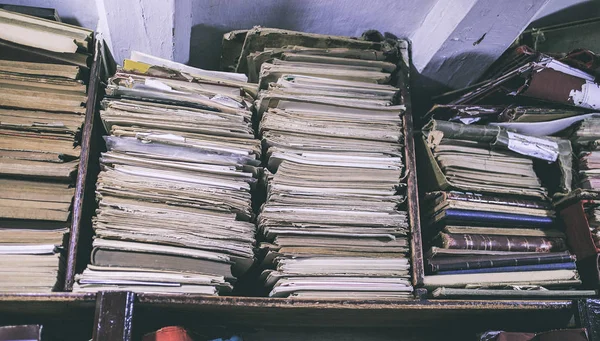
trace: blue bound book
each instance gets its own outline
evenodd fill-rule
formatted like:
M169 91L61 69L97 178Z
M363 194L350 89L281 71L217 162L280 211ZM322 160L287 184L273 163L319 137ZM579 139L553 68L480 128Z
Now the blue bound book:
M468 223L474 226L490 225L493 226L521 226L543 228L548 228L553 226L555 221L550 217L545 217L528 215L494 212L477 211L473 210L451 209L445 209L442 213L436 220L446 223Z
M518 266L496 267L488 268L472 269L462 270L444 271L440 271L435 274L439 275L466 274L492 273L507 272L517 272L534 271L557 270L575 270L577 265L573 262L568 262L566 263L553 263L549 264L527 265Z

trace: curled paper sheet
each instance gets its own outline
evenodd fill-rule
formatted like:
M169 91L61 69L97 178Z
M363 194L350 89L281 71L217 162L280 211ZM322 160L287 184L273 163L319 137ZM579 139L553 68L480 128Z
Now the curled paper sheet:
M511 130L521 134L525 134L533 136L543 136L552 135L564 130L576 123L591 117L596 117L600 118L600 113L592 113L588 114L582 115L544 122L518 122L496 123L490 123L490 125L496 126Z

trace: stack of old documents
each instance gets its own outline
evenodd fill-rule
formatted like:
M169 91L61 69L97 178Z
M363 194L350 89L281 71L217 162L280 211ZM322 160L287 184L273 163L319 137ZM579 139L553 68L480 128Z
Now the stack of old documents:
M61 249L68 233L71 204L74 192L73 184L80 154L78 142L85 111L86 87L83 82L87 69L85 64L92 35L91 31L72 26L6 11L0 10L0 122L0 292L26 291L31 292L46 292L59 288L63 270ZM68 59L80 61L73 64ZM57 59L50 56L64 56Z
M589 115L583 120L577 123L573 128L573 132L571 138L572 143L578 159L577 166L579 172L576 175L576 186L585 190L592 191L600 191L600 151L598 146L600 143L600 115Z
M105 137L107 151L101 155L102 170L97 181L98 210L93 222L96 237L93 243L91 264L78 278L74 291L120 290L161 293L166 292L214 294L230 291L235 278L244 274L254 262L255 225L250 192L260 174L260 142L254 138L249 98L243 88L254 89L240 75L200 70L139 53L134 54L108 82L107 97L102 102L101 118L109 135Z
M394 104L399 90L389 84L396 66L385 59L399 50L395 47L363 40L259 28L247 32L238 69L246 68L250 78L258 81L261 89L256 104L263 145L266 149L266 180L268 184L267 197L258 220L258 228L263 241L261 248L265 255L261 278L272 297L331 298L406 298L411 296L407 233L409 228L406 211L399 208L406 199L401 193L401 181L404 170L402 120L404 106Z
M598 273L586 271L592 253L588 253L585 246L589 239L588 222L576 206L565 207L572 199L585 198L584 205L592 232L597 235L597 200L593 192L600 184L596 172L600 159L594 153L598 132L597 115L590 111L598 109L597 94L600 87L595 77L598 57L594 52L579 49L561 56L543 54L524 45L509 51L488 70L479 84L444 94L435 99L440 105L435 105L425 117L433 120L424 130L427 136L418 164L425 167L419 172L420 189L433 190L423 200L424 235L431 248L426 258L428 272L434 275L425 277L425 286L444 287L434 292L434 296L445 297L565 297L584 296L591 293L571 289L580 282L580 274L585 286L592 287ZM560 209L562 221L556 218L555 208ZM578 271L573 263L575 258L570 252L577 254ZM557 200L551 206L550 198Z
M549 162L561 169L570 164L571 150L569 141L551 137L535 137L511 132L497 126L473 125L433 120L423 128L426 140L420 141L421 165L420 176L428 180L423 187L428 192L423 201L423 237L429 247L425 257L427 275L424 281L425 287L430 289L439 288L432 295L442 297L480 297L484 296L515 297L585 296L594 293L570 290L581 284L575 263L575 257L569 253L567 241L548 197L548 190L535 169L546 169L546 175L550 174ZM570 182L570 166L565 171L557 173L569 176L557 177L562 182Z
M575 187L581 188L584 192L589 192L594 199L584 200L583 203L586 215L595 245L600 249L600 200L597 199L600 191L600 115L596 114L589 116L572 127L571 141L575 152L576 158Z

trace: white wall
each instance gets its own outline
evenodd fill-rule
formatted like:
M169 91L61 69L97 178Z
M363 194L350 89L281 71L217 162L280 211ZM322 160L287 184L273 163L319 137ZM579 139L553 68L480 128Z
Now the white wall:
M409 37L421 24L437 0L286 0L199 0L193 2L190 63L197 66L209 68L218 67L220 50L213 47L219 46L223 33L236 29L246 29L256 25L316 33L354 36L358 36L366 30L373 29L394 34L400 37Z
M518 33L537 12L535 24L577 19L600 14L589 10L591 4L599 8L597 0L551 0L545 8L538 12L539 7L548 0L93 0L0 0L4 3L56 8L65 22L77 24L93 29L98 28L105 36L117 62L121 63L133 49L197 66L210 69L219 67L220 46L223 33L236 29L247 29L255 25L318 33L357 36L367 29L374 29L417 40L413 45L414 62L423 77L443 86L461 87L475 79L478 74L465 74L461 68L466 70L476 63L479 69L484 69L501 54ZM482 43L474 44L483 34L487 33ZM575 18L569 17L564 13L576 13ZM457 59L460 63L459 68L453 64Z
M176 0L95 0L96 6L100 18L99 31L103 33L108 46L111 50L116 61L121 64L124 59L129 57L131 50L143 52L169 59L174 59L185 62L187 59L176 58L175 33L175 10ZM185 31L189 31L189 25Z
M52 8L56 9L64 22L77 25L91 29L95 29L98 21L98 15L94 1L90 0L0 0L0 3L15 5L22 5L39 7Z
M255 25L318 33L357 36L367 29L375 29L392 33L401 37L409 37L421 24L437 0L220 0L28 0L0 0L3 3L56 8L65 21L93 29L97 28L99 18L106 18L109 23L100 26L112 44L112 50L116 60L120 62L129 55L129 50L134 49L183 62L189 62L193 65L208 68L218 67L222 34L235 29L250 28Z
M550 0L547 5L543 8L533 20L531 27L540 27L558 24L566 22L580 20L600 16L600 1L596 0Z
M187 63L189 56L189 39L191 23L191 8L192 0L0 0L4 4L44 7L56 9L63 22L77 25L102 32L117 62L122 63L123 59L129 56L131 50L136 50ZM179 11L175 11L175 2L183 4ZM181 24L180 30L176 30L177 23Z

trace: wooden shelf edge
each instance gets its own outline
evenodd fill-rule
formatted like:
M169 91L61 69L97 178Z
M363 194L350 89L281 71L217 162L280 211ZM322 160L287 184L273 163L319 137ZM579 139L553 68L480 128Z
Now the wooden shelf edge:
M96 304L96 293L77 293L57 292L55 293L4 293L0 294L0 318L5 319L15 319L15 321L37 321L60 320L79 320L93 317L94 308ZM12 322L19 324L24 322Z
M96 293L79 293L59 292L54 293L0 293L0 304L8 302L21 302L25 303L32 302L60 302L71 303L82 302L95 304L96 300Z
M217 323L224 320L233 325L269 328L273 326L367 328L415 328L429 326L433 323L439 325L452 326L465 325L466 321L479 324L489 329L510 327L518 329L530 324L542 329L568 325L576 312L576 302L570 301L459 301L437 300L378 301L338 300L310 300L240 297L212 297L189 295L162 295L138 294L135 303L136 311L150 320L157 314L171 317L175 324L185 320L191 323L199 318L208 323Z
M431 310L455 310L474 311L491 310L495 311L502 310L569 310L574 308L573 301L567 300L545 300L541 301L523 300L498 300L494 301L454 300L418 300L396 301L371 301L349 300L306 300L252 297L217 297L194 295L142 294L138 294L136 301L141 306L158 306L175 308L180 307L204 309L212 307L218 307L222 308L229 307L233 309L237 307L254 308L269 308L292 309L304 308L315 309L379 310L412 310L416 311Z

